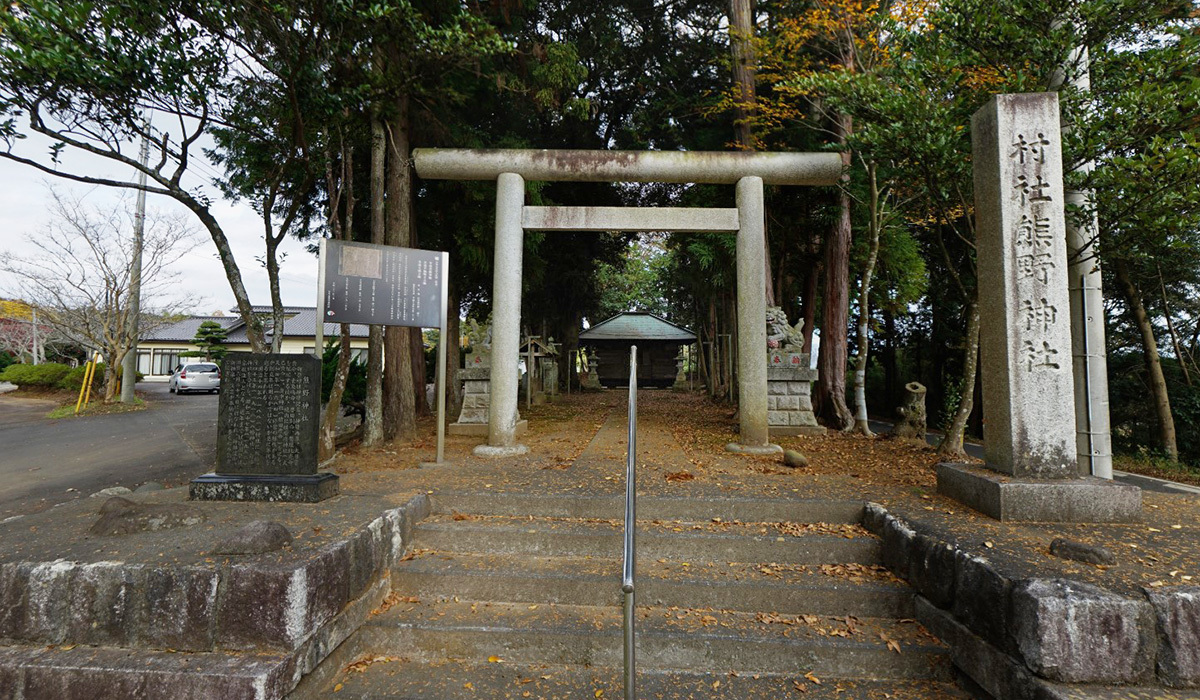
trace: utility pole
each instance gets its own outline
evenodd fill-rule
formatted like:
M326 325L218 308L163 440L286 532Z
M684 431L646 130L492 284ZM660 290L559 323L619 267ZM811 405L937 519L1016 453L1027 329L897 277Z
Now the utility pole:
M140 326L140 295L146 195L145 191L146 177L144 170L138 172L138 184L134 228L134 245L131 269L129 305L126 327L126 333L129 340L129 346L122 363L122 376L120 402L131 403L135 397L134 393L137 367L137 354ZM140 155L140 161L144 169L148 162L149 150L149 116L144 119L144 130Z
M36 307L32 307L32 324L31 328L32 332L32 363L36 365L40 364L38 325L37 311Z
M1071 216L1067 217L1066 227L1069 273L1077 432L1077 448L1080 472L1106 479L1112 479L1112 454L1110 426L1104 308L1100 260L1097 253L1099 228L1090 191L1066 191L1065 203L1078 208L1087 215L1082 225ZM1063 77L1066 84L1084 92L1090 91L1090 63L1087 46L1081 46L1072 51ZM1095 166L1089 160L1076 168L1076 173L1089 173Z

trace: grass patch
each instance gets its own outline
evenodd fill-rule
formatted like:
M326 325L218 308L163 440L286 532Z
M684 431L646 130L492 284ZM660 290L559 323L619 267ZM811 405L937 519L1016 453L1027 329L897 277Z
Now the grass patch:
M1165 458L1145 455L1116 454L1113 459L1113 465L1115 469L1132 473L1200 486L1200 467L1190 465L1180 462L1174 463Z
M145 402L139 398L135 398L131 403L121 403L115 402L110 404L98 403L92 403L75 414L75 403L66 404L49 412L46 417L52 419L67 418L79 416L88 416L118 414L144 410L146 406Z

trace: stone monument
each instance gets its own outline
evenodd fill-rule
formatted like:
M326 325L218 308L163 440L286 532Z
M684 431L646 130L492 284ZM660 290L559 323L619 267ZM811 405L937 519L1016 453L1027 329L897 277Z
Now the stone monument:
M675 359L676 361L677 373L672 388L674 390L689 390L689 384L687 370L687 358L684 351L685 347L681 345Z
M790 325L785 312L779 307L767 307L767 328L768 394L767 401L769 434L774 436L783 435L822 435L827 432L816 420L811 401L811 385L817 378L817 371L810 367L811 354L802 352L803 336L800 330Z
M446 427L450 435L488 436L489 427L489 415L491 395L491 328L490 319L481 327L473 318L469 323L470 329L467 333L471 349L464 359L464 367L459 374L460 379L464 381L463 401L458 420ZM527 421L520 420L518 414L516 426L516 435L522 435L527 428Z
M595 349L593 348L586 352L586 360L587 372L581 379L581 386L583 389L596 390L603 390L604 388L600 381L598 372L599 366L599 361Z
M309 354L265 354L231 353L222 362L222 383L219 403L216 471L194 479L189 487L192 500L272 501L317 502L339 494L338 477L333 473L317 473L317 451L321 382L321 362Z
M978 273L986 469L946 463L938 466L938 491L1000 520L1098 522L1129 521L1140 514L1140 489L1078 474L1065 237L1064 194L1057 94L1051 93L997 95L972 118Z

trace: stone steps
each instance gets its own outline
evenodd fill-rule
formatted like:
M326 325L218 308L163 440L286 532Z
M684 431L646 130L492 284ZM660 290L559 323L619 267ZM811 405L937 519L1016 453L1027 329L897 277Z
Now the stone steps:
M817 677L944 680L950 678L946 649L915 623L881 618L848 619L820 616L806 622L804 618L728 611L655 607L636 610L639 669L783 674L801 676L812 671ZM614 606L529 605L522 603L447 601L400 604L371 620L359 630L365 648L427 662L453 658L485 663L492 656L518 663L620 668L622 663L622 612Z
M726 562L774 562L788 564L821 564L852 563L874 565L882 563L879 540L863 531L860 536L849 538L837 535L806 534L802 537L786 536L767 527L742 527L738 533L725 532L721 527L706 528L699 523L641 522L638 529L637 548L639 563L665 558L677 561ZM414 529L414 543L417 548L451 552L480 552L517 555L616 558L622 553L622 525L615 521L562 519L557 520L491 516L441 515L428 518Z
M913 620L913 590L882 569L880 541L860 527L861 501L641 497L639 503L636 619L639 696L669 698L967 698L953 682L948 649ZM434 513L414 528L412 551L392 568L393 597L296 692L295 698L327 697L339 684L338 698L620 697L623 646L620 584L623 498L611 495L440 492L430 495Z
M887 573L865 567L825 566L776 566L748 563L689 563L649 560L638 569L638 602L665 607L687 607L750 611L768 610L782 614L844 615L913 618L913 590ZM621 602L619 578L620 560L606 558L554 557L435 552L424 553L399 564L392 572L393 589L422 598L456 598L475 601L494 599L499 593L509 602L620 606Z
M430 663L416 662L396 657L383 657L360 671L346 674L339 680L341 687L334 697L347 700L461 700L485 698L536 698L544 700L571 700L623 697L621 671L608 668L586 669L543 664L481 663L451 660ZM900 681L832 680L815 676L817 682L802 676L732 675L726 673L640 672L636 681L639 697L651 697L663 700L778 700L784 698L802 698L806 700L879 700L886 698L913 700L969 700L969 696L952 684L935 681Z

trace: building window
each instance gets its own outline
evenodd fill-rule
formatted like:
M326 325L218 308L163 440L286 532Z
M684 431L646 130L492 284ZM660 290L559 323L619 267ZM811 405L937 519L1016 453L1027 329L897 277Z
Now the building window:
M153 361L152 366L154 375L170 375L179 361L179 354L185 350L181 349L155 349L153 352Z
M152 366L152 355L151 351L145 351L139 350L137 353L137 360L136 371L145 376L152 374L151 370Z

